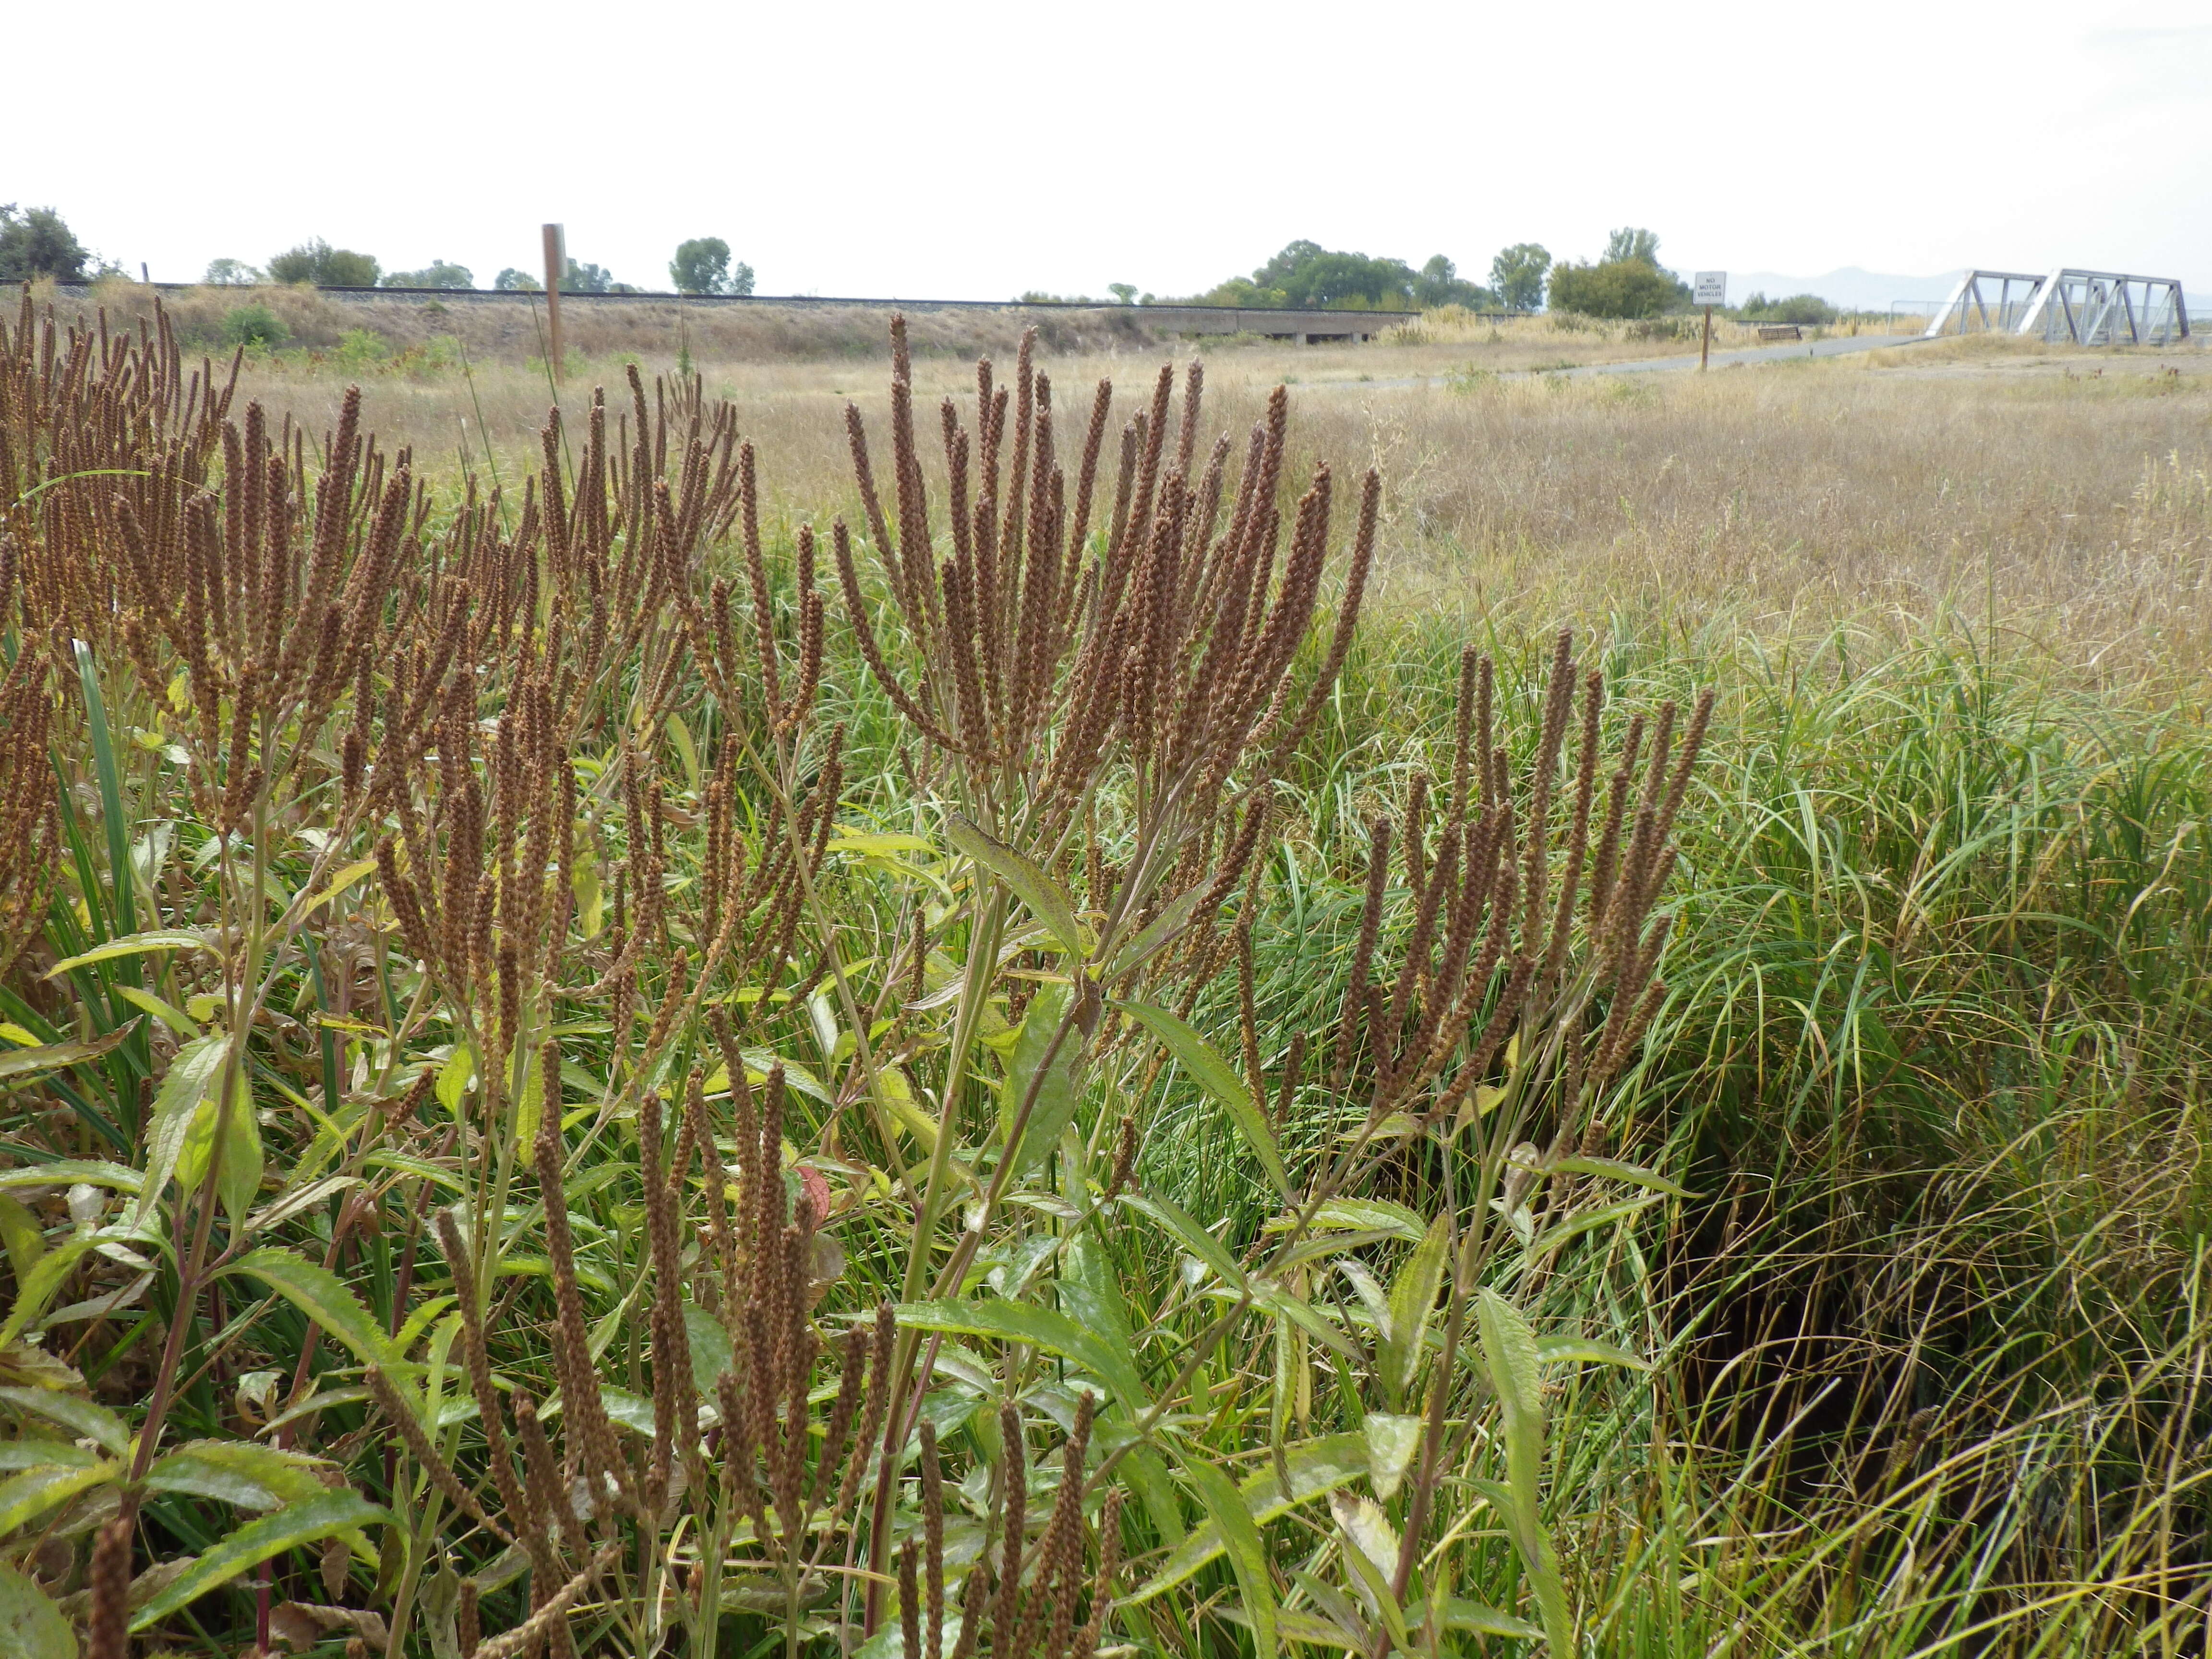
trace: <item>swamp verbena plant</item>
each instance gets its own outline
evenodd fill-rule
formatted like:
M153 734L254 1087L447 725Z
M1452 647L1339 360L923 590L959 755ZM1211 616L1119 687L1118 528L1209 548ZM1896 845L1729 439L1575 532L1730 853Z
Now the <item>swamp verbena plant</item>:
M902 328L894 328L888 460L852 409L854 522L765 527L752 448L692 378L552 416L521 497L470 477L448 501L362 430L357 393L321 438L232 403L237 368L188 368L166 325L64 334L27 305L0 343L0 986L13 1162L0 1187L15 1289L0 1335L0 1596L40 1658L229 1632L252 1644L468 1656L785 1650L1085 1658L1111 1644L1182 1648L1201 1617L1269 1656L1285 1641L1439 1654L1479 1636L1576 1647L1575 1606L1544 1519L1546 1367L1641 1362L1580 1332L1539 1334L1522 1309L1559 1243L1666 1181L1604 1154L1613 1089L1660 1001L1672 837L1711 704L1607 724L1602 680L1559 638L1526 763L1504 744L1491 663L1466 653L1451 766L1375 821L1341 1013L1267 1064L1253 997L1253 927L1287 775L1347 657L1375 554L1380 480L1370 471L1341 539L1329 470L1289 480L1285 392L1243 443L1205 440L1202 374L1166 370L1119 431L1103 383L1064 460L1052 387L1030 358L939 410L940 459L924 461ZM1170 1088L1210 1099L1274 1216L1232 1237L1139 1177L1150 1121ZM1477 1601L1455 1576L1474 1489L1511 1541L1527 1607Z

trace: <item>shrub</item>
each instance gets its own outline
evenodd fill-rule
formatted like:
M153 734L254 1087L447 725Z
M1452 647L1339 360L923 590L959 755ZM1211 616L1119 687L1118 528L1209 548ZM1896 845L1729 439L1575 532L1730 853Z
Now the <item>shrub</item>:
M271 258L266 269L271 282L319 287L375 287L380 273L380 264L371 255L333 246L319 236Z
M257 301L234 307L225 314L221 328L223 344L233 349L243 346L251 350L266 350L281 344L289 337L290 330L268 306Z
M1837 308L1818 295L1807 293L1771 300L1757 291L1747 299L1738 313L1744 320L1759 320L1808 325L1820 325L1835 322L1838 314Z
M1607 319L1650 318L1688 302L1689 288L1669 274L1642 258L1560 265L1552 272L1548 300L1552 309Z
M264 280L264 273L239 259L225 257L210 260L201 280L204 285L222 287L256 285Z
M398 289L463 289L473 287L473 274L468 267L434 258L429 266L416 271L395 271L384 276L382 286Z
M364 327L348 330L342 337L335 355L338 365L350 373L383 366L388 356L387 347L382 337Z

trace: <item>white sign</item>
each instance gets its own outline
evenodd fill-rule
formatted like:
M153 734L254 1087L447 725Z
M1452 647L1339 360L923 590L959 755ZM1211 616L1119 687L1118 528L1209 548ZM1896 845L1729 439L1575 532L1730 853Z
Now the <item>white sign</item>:
M1693 302L1697 306L1724 306L1727 276L1726 271L1702 271L1695 273Z

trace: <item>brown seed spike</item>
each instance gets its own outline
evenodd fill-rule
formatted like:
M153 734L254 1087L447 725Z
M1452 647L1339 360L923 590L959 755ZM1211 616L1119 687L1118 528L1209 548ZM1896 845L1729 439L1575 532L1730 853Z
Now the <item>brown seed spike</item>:
M921 1474L927 1621L925 1653L934 1656L943 1652L945 1601L944 1590L945 1506L934 1422L925 1414L920 1424L919 1462Z
M916 1547L910 1538L901 1549L898 1559L899 1604L903 1655L918 1656L922 1655L920 1595L917 1576Z
M126 1514L100 1527L92 1557L89 1588L90 1604L85 1659L128 1659L128 1597L133 1524Z

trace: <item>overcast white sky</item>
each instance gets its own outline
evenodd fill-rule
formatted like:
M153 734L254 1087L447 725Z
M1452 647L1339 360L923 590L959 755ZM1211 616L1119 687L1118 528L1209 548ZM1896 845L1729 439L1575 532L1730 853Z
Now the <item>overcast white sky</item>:
M2212 279L2212 2L1889 5L1845 14L1786 5L1335 3L1137 0L1102 8L960 0L936 4L514 3L232 0L214 8L109 0L91 18L62 6L27 7L8 23L9 139L0 200L58 207L95 251L165 280L192 279L217 255L255 262L314 234L408 269L445 257L491 275L535 263L540 221L565 221L570 252L645 287L665 287L668 254L682 238L719 234L757 270L761 292L1000 298L1029 288L1100 295L1109 282L1186 294L1252 267L1293 237L1419 262L1441 250L1478 278L1502 244L1533 239L1563 258L1595 254L1612 225L1653 227L1669 266L1816 274L1848 264L1890 273L2078 264Z

